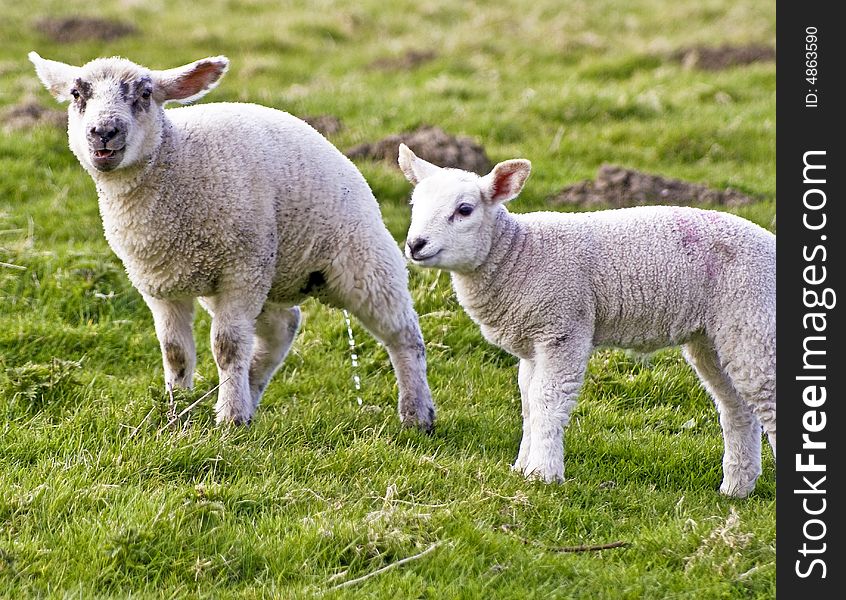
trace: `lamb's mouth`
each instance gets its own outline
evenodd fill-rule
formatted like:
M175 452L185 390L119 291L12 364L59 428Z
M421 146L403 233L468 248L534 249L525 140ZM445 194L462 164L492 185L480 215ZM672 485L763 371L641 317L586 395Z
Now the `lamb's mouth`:
M439 249L433 253L423 256L418 253L418 254L411 253L410 257L413 263L424 266L427 264L431 264L432 260L441 253L442 249Z
M92 164L98 171L109 171L114 169L118 166L124 155L125 151L125 146L115 149L103 148L92 150L91 155Z

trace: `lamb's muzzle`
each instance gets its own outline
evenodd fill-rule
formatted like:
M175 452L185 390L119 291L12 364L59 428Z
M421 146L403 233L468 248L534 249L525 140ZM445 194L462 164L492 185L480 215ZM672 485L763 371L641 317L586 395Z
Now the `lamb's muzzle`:
M429 259L434 258L439 252L439 250L432 251L430 247L425 254L423 252L424 248L427 248L428 239L423 238L416 238L407 242L406 249L406 256L416 263L422 263Z
M99 171L108 171L117 167L124 155L126 143L126 125L117 120L111 120L93 127L88 131L88 140L92 155L92 163Z

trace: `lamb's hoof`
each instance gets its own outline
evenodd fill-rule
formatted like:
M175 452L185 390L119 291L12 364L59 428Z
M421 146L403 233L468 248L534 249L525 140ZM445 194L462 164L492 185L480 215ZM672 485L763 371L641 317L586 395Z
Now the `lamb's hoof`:
M724 479L719 489L721 493L727 496L737 498L745 498L754 490L756 482L755 480L745 483L734 481Z
M540 466L534 466L527 465L523 470L524 476L529 480L543 481L545 483L562 483L564 480L563 469L560 470L548 468L544 468Z
M527 462L528 462L526 458L518 455L518 457L515 461L510 467L511 471L523 474L525 472L527 467Z
M242 426L246 427L252 424L252 417L238 418L221 417L219 414L216 419L217 426L228 426L228 425L240 427Z
M223 397L219 397L215 405L216 421L218 425L228 424L237 425L248 425L253 417L254 407L251 397L232 395L228 395Z
M218 408L216 412L216 423L219 425L223 425L246 426L250 425L252 420L252 412L229 410L227 406L222 409Z
M414 427L420 429L423 433L431 434L434 427L435 417L435 411L433 406L428 406L415 413L406 413L400 412L400 419L403 426L409 428Z

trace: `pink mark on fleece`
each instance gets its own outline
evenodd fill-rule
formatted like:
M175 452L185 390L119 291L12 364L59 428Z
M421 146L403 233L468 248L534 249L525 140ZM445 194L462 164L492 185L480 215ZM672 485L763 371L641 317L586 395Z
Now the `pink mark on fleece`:
M691 256L695 253L701 253L704 259L704 267L706 278L710 281L716 278L719 271L719 264L717 258L712 250L711 245L701 243L703 240L701 233L700 227L683 212L679 211L675 213L675 218L681 237L680 242L683 249ZM717 220L717 216L706 213L706 218L711 224Z
M682 211L677 211L675 215L675 219L678 225L678 229L682 235L681 240L682 247L685 249L693 249L698 243L700 239L698 228Z

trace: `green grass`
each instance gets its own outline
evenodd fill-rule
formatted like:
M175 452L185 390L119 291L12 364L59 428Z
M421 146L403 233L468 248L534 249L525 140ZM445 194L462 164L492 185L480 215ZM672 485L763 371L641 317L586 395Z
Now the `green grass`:
M305 324L288 361L271 384L251 428L216 428L209 399L170 428L158 348L150 315L103 239L93 184L72 157L63 131L39 127L0 134L0 263L0 301L0 597L335 598L773 598L775 585L775 468L768 449L757 489L748 500L731 500L718 495L722 446L715 408L676 349L665 350L645 360L607 349L592 357L585 389L566 439L566 483L547 486L510 473L521 430L515 359L487 344L454 299L446 275L412 269L411 287L427 343L430 382L440 413L432 436L401 429L395 413L396 387L386 353L352 321L361 362L363 408L357 405L343 315L309 300L304 306ZM748 0L593 2L521 1L498 4L475 2L286 2L217 0L198 8L188 3L47 1L3 2L0 30L0 111L29 98L52 106L25 56L33 48L46 57L78 63L115 53L161 69L217 53L230 56L232 69L207 100L256 101L300 115L335 114L346 127L331 139L341 148L427 123L479 140L494 160L529 157L535 170L514 210L541 209L546 196L610 163L751 193L762 200L737 212L772 229L775 210L775 66L768 63L715 72L688 71L665 57L689 44L775 43L775 7ZM95 13L137 24L140 34L110 42L57 44L33 29L39 17ZM408 223L409 184L387 165L360 163L393 234L402 240ZM181 410L217 384L208 344L209 319L197 318L199 361L196 391L176 397ZM375 59L429 48L438 56L410 72L368 69ZM431 553L345 589L332 587L433 547ZM627 541L623 548L581 553L558 552L561 547Z

